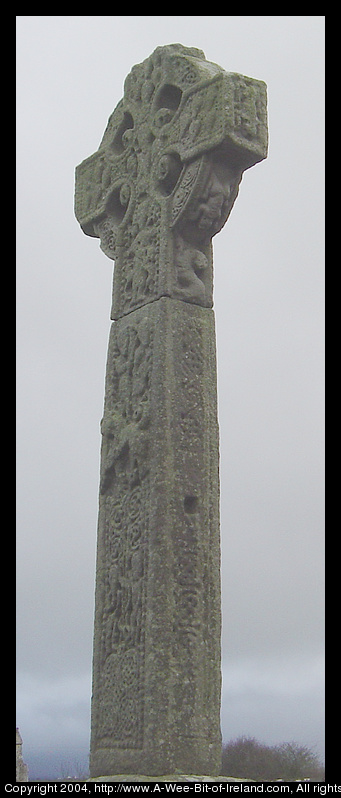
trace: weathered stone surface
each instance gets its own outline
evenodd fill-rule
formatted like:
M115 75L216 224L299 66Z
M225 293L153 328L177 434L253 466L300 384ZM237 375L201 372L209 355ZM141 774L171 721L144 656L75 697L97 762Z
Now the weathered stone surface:
M19 729L16 727L16 782L28 782L28 769L26 764L24 763L22 755L22 740Z
M229 215L237 195L242 172L266 156L267 142L266 109L266 88L264 83L235 73L227 73L219 66L207 61L202 51L175 44L157 48L146 61L133 67L125 82L124 96L111 116L98 151L77 166L76 215L85 233L100 237L102 249L115 263L112 318L116 319L140 306L165 295L208 307L212 307L212 266L211 237L221 229Z
M164 297L157 302L137 310L112 325L109 346L105 405L102 426L103 439L99 518L94 660L94 709L92 731L92 768L99 774L112 772L112 762L124 763L129 772L161 773L201 761L208 773L220 766L220 711L220 619L218 465L218 441L213 311Z
M220 708L220 575L218 441L214 317L212 307L212 237L222 228L234 204L243 171L266 156L266 84L224 70L208 61L200 50L174 45L158 48L145 62L134 67L125 82L124 97L111 116L99 150L76 169L76 215L85 233L100 238L102 250L115 262L111 329L108 353L101 462L97 560L90 771L92 777L126 773L157 775L174 772L219 774L221 757Z

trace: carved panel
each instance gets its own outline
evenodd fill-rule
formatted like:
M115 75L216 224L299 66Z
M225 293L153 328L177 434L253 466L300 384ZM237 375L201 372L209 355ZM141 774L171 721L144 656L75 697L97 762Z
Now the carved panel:
M97 712L96 717L96 744L102 747L137 748L142 747L144 710L143 694L145 645L145 594L147 574L146 515L146 506L148 495L148 479L143 484L124 491L118 483L105 501L105 547L102 556L105 568L99 576L99 590L103 597L101 621L101 641L96 655L99 660L99 679L96 689Z
M175 367L175 400L176 415L174 419L173 439L177 519L173 534L173 559L174 623L172 651L175 671L180 673L175 693L175 699L177 732L182 738L190 740L209 739L211 734L216 735L217 718L211 710L219 698L220 676L217 643L220 633L219 546L218 491L217 455L218 451L215 386L216 376L212 340L214 333L213 317L201 308L195 308L190 304L185 307L180 301L175 308L172 302L172 327L176 332L173 339L173 360Z
M104 415L102 422L103 439L101 465L99 533L99 563L97 579L97 600L99 604L97 625L99 632L96 655L96 745L113 747L138 748L142 746L144 709L143 696L145 646L145 597L148 561L147 543L150 458L150 388L152 349L152 326L149 320L130 316L126 322L112 327L109 345Z

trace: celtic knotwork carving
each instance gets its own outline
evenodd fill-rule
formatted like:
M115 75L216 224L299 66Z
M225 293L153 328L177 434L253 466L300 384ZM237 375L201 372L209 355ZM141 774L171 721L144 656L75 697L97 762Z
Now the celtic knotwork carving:
M185 772L219 773L221 745L220 722L220 627L218 439L214 318L212 310L213 278L212 238L225 225L236 199L243 171L267 156L266 84L225 70L205 58L203 51L176 44L157 48L148 59L134 66L124 82L124 95L111 115L98 150L76 168L75 214L85 234L99 239L102 250L115 263L113 279L112 324L109 343L102 434L97 560L90 772L93 777L124 773L156 774L173 772L175 766Z
M221 67L206 60L202 51L177 45L157 48L148 59L134 67L126 78L123 97L111 116L98 151L79 165L76 176L76 214L85 233L100 238L102 250L115 262L112 315L115 319L161 296L171 296L205 306L212 306L212 279L206 279L203 293L195 277L197 266L193 266L192 293L188 282L182 282L177 260L179 236L197 247L206 258L211 270L210 241L226 221L236 198L242 171L266 156L266 84L232 73L226 73Z
M100 647L98 653L100 664L100 675L98 684L100 713L98 721L99 744L105 745L105 738L109 736L111 745L139 747L143 725L143 703L140 688L144 665L145 611L146 570L147 566L146 531L148 520L146 510L147 484L139 485L127 490L118 479L105 500L105 511L106 519L104 560L106 564L102 593L103 597Z
M204 445L205 412L204 408L203 383L205 368L205 360L201 325L193 319L188 318L187 323L179 332L177 354L179 394L179 432L183 448L184 471L187 476L186 490L189 496L194 497L200 476L198 465ZM193 510L197 503L188 500L186 509Z
M105 748L110 740L110 746L138 748L142 742L141 738L143 717L138 692L138 687L141 676L140 670L139 655L135 649L119 652L115 651L108 657L103 667L103 685L102 692L104 700L101 701L98 721L101 731L101 737L96 741Z

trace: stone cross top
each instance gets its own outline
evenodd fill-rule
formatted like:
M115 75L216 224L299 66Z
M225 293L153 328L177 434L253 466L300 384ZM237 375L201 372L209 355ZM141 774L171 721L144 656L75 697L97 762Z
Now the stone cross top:
M85 233L100 238L103 252L115 261L112 319L116 319L163 295L208 307L212 307L212 282L211 239L224 225L235 201L242 172L266 156L267 139L265 83L234 73L227 73L220 67L208 61L199 49L170 45L159 48L143 63L134 67L125 82L124 97L111 116L98 151L80 164L77 169L76 215Z
M206 60L202 51L177 44L158 48L141 64L135 66L125 80L124 96L111 115L99 149L77 167L75 214L85 234L99 238L102 250L115 262L110 333L103 421L98 533L90 767L92 777L122 773L158 775L173 772L219 774L221 747L220 722L220 570L218 442L214 317L212 307L213 264L211 238L224 226L236 199L243 171L267 156L266 84L225 70Z

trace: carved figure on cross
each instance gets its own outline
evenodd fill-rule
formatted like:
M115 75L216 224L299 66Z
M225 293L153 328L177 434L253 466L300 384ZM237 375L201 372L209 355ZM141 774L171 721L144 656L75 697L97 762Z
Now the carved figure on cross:
M98 151L81 163L77 169L76 215L85 233L99 238L104 253L115 261L112 318L116 319L161 296L170 296L207 307L212 307L212 267L211 238L224 226L236 199L243 171L267 156L266 84L237 74L225 72L221 67L206 60L202 51L176 44L157 48L147 60L134 67L126 78L123 97L110 117Z

